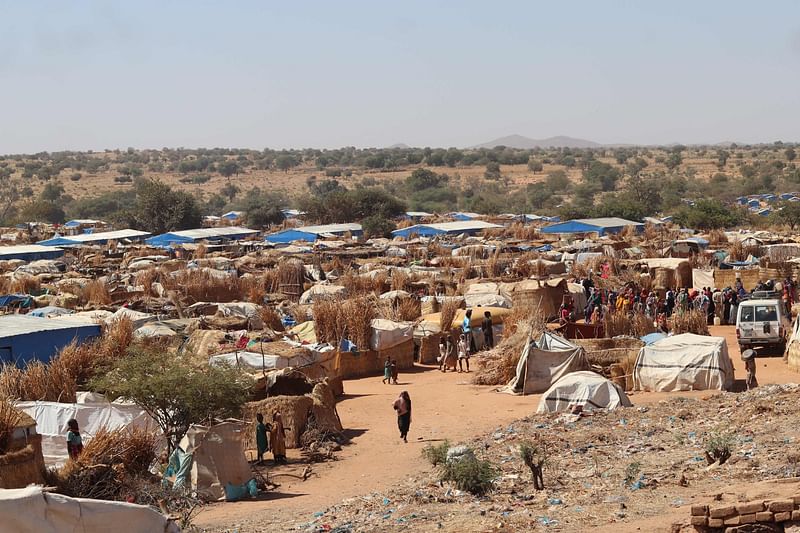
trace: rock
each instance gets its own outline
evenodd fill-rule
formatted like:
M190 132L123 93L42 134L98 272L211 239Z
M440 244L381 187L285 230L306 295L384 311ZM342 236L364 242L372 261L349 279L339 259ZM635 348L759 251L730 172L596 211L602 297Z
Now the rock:
M765 510L764 502L760 501L753 501L749 502L736 504L735 508L739 514L749 514L761 512Z
M717 507L710 509L709 516L712 518L726 518L736 514L736 509L732 504L727 506Z
M446 457L447 462L458 461L465 458L475 458L474 453L469 447L462 445L449 448L447 452Z
M786 512L791 513L794 509L794 501L791 499L787 499L785 500L776 500L769 503L768 509L774 513L784 513Z
M708 513L708 505L692 505L691 508L691 515L694 516L706 516Z

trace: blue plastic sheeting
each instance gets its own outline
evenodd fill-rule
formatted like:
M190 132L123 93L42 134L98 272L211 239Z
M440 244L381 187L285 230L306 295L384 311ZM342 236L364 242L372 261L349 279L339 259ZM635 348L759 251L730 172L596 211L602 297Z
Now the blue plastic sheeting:
M64 250L56 248L49 250L22 251L13 253L4 253L0 256L0 260L8 260L17 259L29 262L32 261L47 259L48 260L56 259L64 256ZM20 247L21 249L25 247Z
M640 338L646 345L650 345L668 336L663 333L659 332L655 332L641 337Z
M430 237L445 234L446 231L423 225L417 225L392 231L392 237L398 237L408 238L414 235L422 237Z
M35 309L30 311L27 315L37 317L44 318L50 315L60 316L61 315L68 315L74 313L74 311L60 307L54 306L47 306Z
M268 235L265 239L266 241L276 243L289 243L296 241L315 242L319 238L317 234L308 232L300 231L293 229L287 229L274 234Z
M64 347L74 341L82 343L100 336L101 332L100 325L96 324L77 324L21 315L5 315L13 319L0 319L0 364L13 364L19 367L23 367L30 362L36 360L47 363ZM36 327L39 323L44 327Z
M74 246L77 242L66 237L57 236L47 240L39 241L37 244L44 246Z
M151 246L163 248L168 248L176 244L193 243L195 239L170 233L166 233L145 239L145 243Z
M540 232L547 234L593 233L597 233L600 236L611 233L612 234L619 233L631 224L608 226L602 226L588 223L578 220L571 220L542 228ZM635 229L640 230L643 228L643 224L633 225Z
M549 244L545 244L534 249L538 252L548 252L553 250L553 246Z
M17 294L12 295L0 295L0 307L5 307L14 304L18 302L23 302L30 299L29 295ZM27 307L26 305L22 307Z

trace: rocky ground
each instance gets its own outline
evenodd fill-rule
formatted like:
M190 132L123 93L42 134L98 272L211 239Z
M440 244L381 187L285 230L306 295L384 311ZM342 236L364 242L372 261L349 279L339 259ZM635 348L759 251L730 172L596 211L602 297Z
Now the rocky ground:
M535 415L498 429L490 434L465 442L480 458L489 459L499 470L495 490L486 497L475 497L438 481L437 469L410 478L388 491L350 499L283 526L290 531L385 531L403 529L418 531L461 531L524 530L583 531L612 526L614 531L637 530L636 523L654 517L675 516L652 527L669 531L673 522L689 524L688 505L726 494L735 499L737 490L744 493L748 484L767 479L793 478L800 473L800 452L796 449L800 432L800 385L769 385L748 393L711 395L695 398L674 397L652 405L620 409L614 412L579 417L567 415ZM546 447L548 456L544 472L545 490L534 491L530 471L521 461L518 448L526 440ZM717 442L717 447L729 445L732 456L723 464L709 463L705 452Z

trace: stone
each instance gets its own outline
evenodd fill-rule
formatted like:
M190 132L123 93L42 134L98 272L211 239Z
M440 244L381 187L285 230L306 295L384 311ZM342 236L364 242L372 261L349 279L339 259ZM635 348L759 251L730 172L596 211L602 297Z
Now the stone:
M775 522L783 522L791 520L791 512L777 512L774 514L774 518Z
M756 514L754 513L750 513L748 514L741 514L740 516L740 520L741 524L751 524L756 523Z
M712 518L724 518L729 517L735 514L736 510L734 506L731 505L729 506L718 507L710 509L709 516Z
M794 509L794 501L790 499L788 500L776 500L769 503L768 509L774 513L782 513L786 512L791 513Z
M708 521L708 527L711 528L720 528L724 526L724 520L720 518L709 518Z
M706 516L708 513L708 505L692 505L691 508L691 515L694 516Z
M784 533L800 533L800 521L793 521L791 522L787 522L783 524L784 528Z
M724 525L727 526L737 526L741 524L741 517L738 515L734 515L736 516L731 516L725 519L724 520Z
M765 507L763 501L751 501L753 502L748 502L736 504L735 508L739 514L750 514L759 512L764 511Z
M765 511L761 512L757 512L756 515L756 521L759 522L771 522L774 520L774 516L772 512L768 511Z
M800 510L794 510L796 511L792 511L792 520L795 521L800 521Z
M707 526L708 521L707 517L703 516L692 516L690 521L691 525L696 526L703 527Z

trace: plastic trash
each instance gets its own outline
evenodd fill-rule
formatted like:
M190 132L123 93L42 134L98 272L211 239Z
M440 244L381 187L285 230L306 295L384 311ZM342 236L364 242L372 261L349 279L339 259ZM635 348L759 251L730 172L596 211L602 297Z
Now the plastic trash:
M549 499L548 500L548 504L551 505L562 505L562 500L558 498L551 498Z

